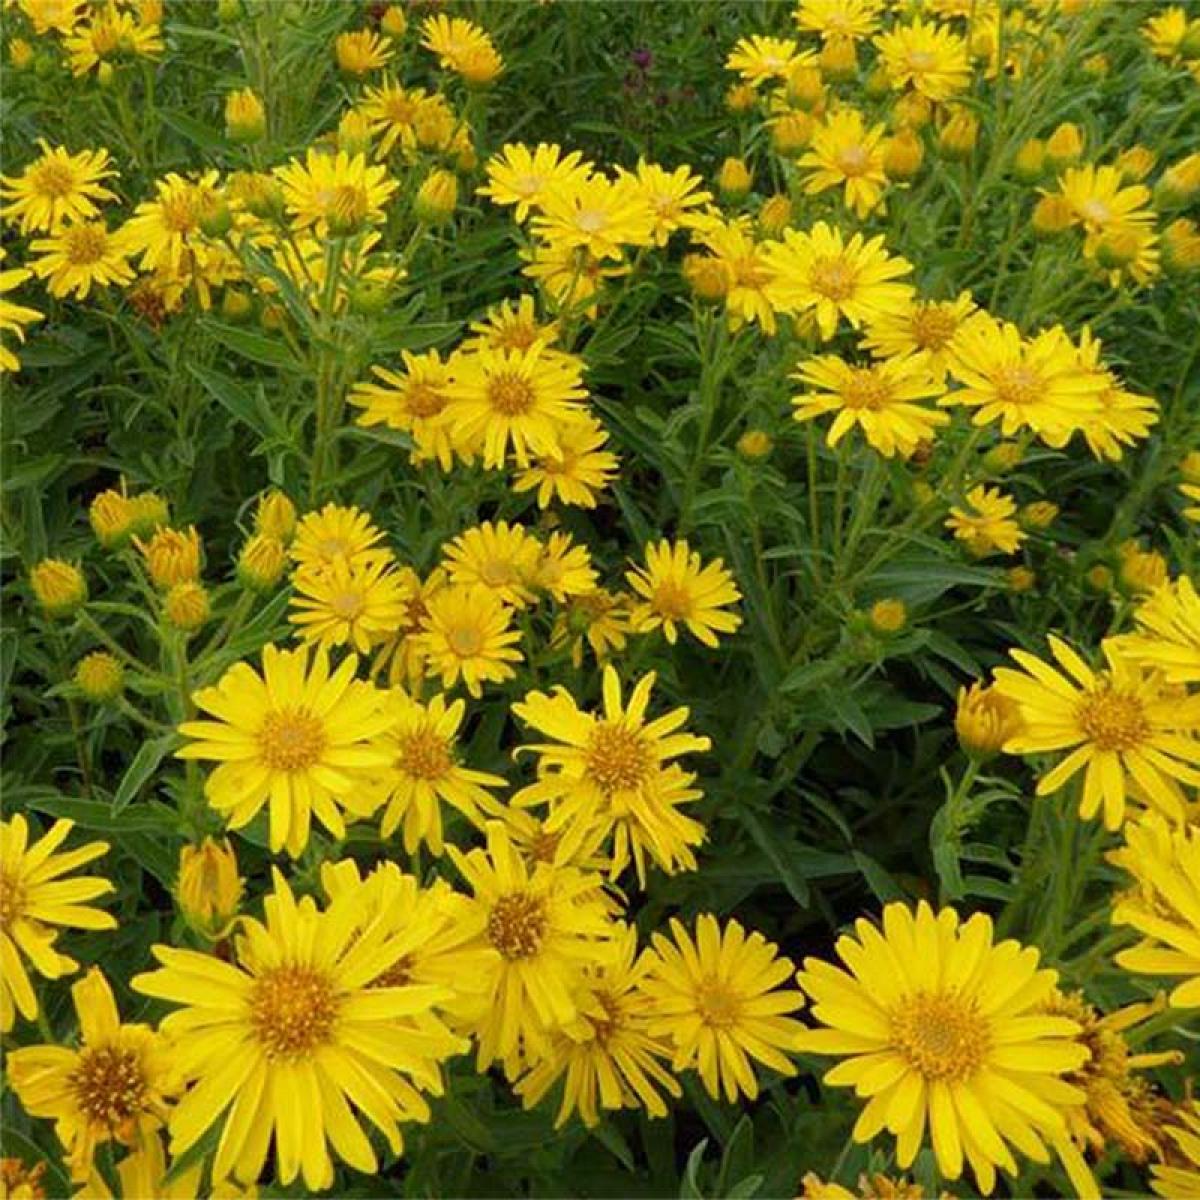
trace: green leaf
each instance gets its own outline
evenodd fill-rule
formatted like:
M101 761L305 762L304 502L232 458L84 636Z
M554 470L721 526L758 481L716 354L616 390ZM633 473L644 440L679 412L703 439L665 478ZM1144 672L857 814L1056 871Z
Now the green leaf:
M272 432L268 421L260 411L253 395L239 383L228 376L201 366L193 362L187 362L187 369L216 400L229 412L264 438L271 436Z
M777 831L767 830L758 817L747 805L739 804L737 810L739 818L757 845L775 869L779 879L797 904L806 908L809 902L809 888L807 882L789 859L786 847L781 847Z
M202 148L223 155L227 149L226 139L217 132L194 118L178 110L160 108L157 113L164 123L189 141ZM179 27L173 26L173 31L177 32Z
M122 835L132 832L163 834L173 832L179 820L172 810L163 805L155 803L140 805L128 814L114 815L112 804L51 794L23 797L23 801L28 807L53 817L72 820L82 828L112 835Z
M262 365L299 372L305 369L294 357L285 342L243 329L208 320L202 325L218 342L245 358Z
M181 742L179 735L173 732L143 743L125 773L113 797L111 811L114 816L118 816L154 775L163 759Z

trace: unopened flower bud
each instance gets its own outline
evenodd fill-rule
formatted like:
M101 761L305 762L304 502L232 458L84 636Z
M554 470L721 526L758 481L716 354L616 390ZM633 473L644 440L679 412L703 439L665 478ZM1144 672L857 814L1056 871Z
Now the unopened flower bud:
M30 572L30 584L38 604L47 615L53 618L71 617L87 600L86 580L79 567L60 559L46 558L37 563Z
M193 929L208 940L215 941L227 935L238 913L244 890L244 881L239 875L236 855L227 838L219 842L207 837L200 846L186 846L181 850L176 895L180 911Z
M99 704L110 702L120 696L124 689L124 670L120 661L111 654L104 652L95 652L81 659L77 665L74 676L74 682L86 699Z

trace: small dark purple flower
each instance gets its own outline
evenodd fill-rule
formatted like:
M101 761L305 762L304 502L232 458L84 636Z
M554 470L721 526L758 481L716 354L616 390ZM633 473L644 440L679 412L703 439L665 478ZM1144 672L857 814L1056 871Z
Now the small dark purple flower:
M653 67L654 59L653 52L645 48L640 48L633 51L631 55L631 60L635 67L642 71L648 71Z

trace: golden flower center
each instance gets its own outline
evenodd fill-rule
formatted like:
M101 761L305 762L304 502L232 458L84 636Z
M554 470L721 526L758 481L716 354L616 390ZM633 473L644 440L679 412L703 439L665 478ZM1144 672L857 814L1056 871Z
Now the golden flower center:
M513 564L503 559L491 558L484 561L479 568L479 577L481 581L491 587L501 587L506 586L516 581L517 574Z
M110 1128L120 1125L143 1111L147 1104L148 1087L142 1063L136 1051L112 1045L85 1048L81 1051L78 1064L69 1078L76 1103L89 1122Z
M316 1049L332 1040L339 1004L332 981L326 973L303 966L279 966L260 976L250 997L250 1023L256 1037L269 1059L298 1059L307 1057Z
M507 372L496 375L489 383L488 392L489 403L495 411L506 416L517 416L528 412L535 402L535 393L529 381L517 374Z
M401 771L411 777L431 781L443 778L449 771L453 762L446 739L431 730L424 730L401 735L398 740L399 745L395 765Z
M915 310L911 319L911 334L918 348L936 350L942 348L951 340L957 330L958 322L952 313L937 305L926 305Z
M76 188L75 173L71 167L56 161L48 161L35 167L31 173L30 181L33 189L40 195L53 198L70 195Z
M997 397L1003 403L1020 406L1036 403L1041 399L1044 389L1043 381L1036 371L1024 365L1000 368L995 375L994 386Z
M662 616L677 620L687 619L692 610L692 595L686 585L672 580L667 580L658 584L654 589L652 603L654 610Z
M445 398L438 390L429 384L418 382L410 384L405 395L405 405L410 415L419 418L429 418L439 414L445 408Z
M107 234L101 226L86 225L70 226L64 231L62 242L64 254L70 263L77 266L89 265L100 261L104 256L107 246Z
M989 1025L974 1003L953 992L932 993L920 991L901 1003L892 1013L892 1036L898 1052L927 1080L965 1080L974 1075L984 1063L992 1045Z
M260 757L272 770L293 771L309 768L319 761L326 744L326 737L322 721L304 707L274 709L267 713L258 736Z
M750 254L729 260L733 269L735 285L751 289L758 289L764 286L770 279L770 272L756 255Z
M936 55L929 50L910 50L907 57L908 65L912 71L918 73L932 70L937 64Z
M545 899L526 892L515 892L500 897L493 907L488 919L487 932L489 940L504 958L511 960L527 959L539 953L547 933L549 920Z
M361 593L353 592L340 592L333 595L329 601L329 607L336 616L348 621L352 621L361 615L365 609L366 605L365 599Z
M604 211L596 209L581 209L576 216L576 223L579 229L587 233L596 233L603 229L608 223L607 215Z
M853 145L845 148L837 155L837 163L843 174L849 177L856 177L865 174L869 168L870 162L868 151L862 145Z
M1150 734L1150 726L1143 705L1136 695L1102 686L1087 695L1080 704L1077 717L1080 726L1095 745L1103 751L1127 751L1144 743Z
M650 773L653 763L646 741L638 732L612 722L599 722L593 730L585 752L586 769L589 776L608 797L619 791L629 791L638 788Z
M9 930L13 922L22 914L25 903L25 887L17 874L8 872L0 872L0 929Z
M386 98L382 105L382 112L386 120L396 125L407 125L411 123L417 111L417 105L405 95L394 95Z
M191 231L196 223L195 209L190 191L186 191L162 198L160 204L161 223L170 231L176 233L186 233Z
M527 197L534 197L543 187L543 178L537 175L527 174L528 175L517 176L511 181L511 189L518 194Z
M462 658L468 658L479 654L483 647L483 634L479 629L473 626L460 626L449 631L447 635L447 641L451 650L458 656Z
M727 1029L736 1024L740 1017L741 1005L738 995L723 981L712 975L705 975L696 988L695 999L697 1012L704 1024L717 1029Z
M1098 198L1090 197L1080 205L1080 214L1085 220L1096 224L1106 224L1112 219L1112 213L1108 205Z
M336 536L330 536L319 541L316 547L318 556L326 560L331 560L350 553L351 545L348 539Z
M868 368L854 368L841 391L842 400L846 408L876 411L886 406L891 397L889 386L877 373Z
M844 300L851 296L855 289L857 278L854 267L841 256L832 257L828 256L816 259L813 264L811 274L811 282L813 289L823 296L834 301Z

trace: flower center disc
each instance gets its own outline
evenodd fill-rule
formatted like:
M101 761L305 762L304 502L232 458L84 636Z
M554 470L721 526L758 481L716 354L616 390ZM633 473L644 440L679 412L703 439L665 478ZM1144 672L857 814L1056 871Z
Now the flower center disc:
M24 888L19 878L15 875L0 871L0 927L8 931L12 924L22 913L25 901Z
M338 1009L338 1001L328 975L306 967L284 966L273 969L259 978L250 999L250 1022L257 1038L269 1058L296 1059L306 1057L315 1049L330 1041Z
M322 722L304 708L271 710L266 716L259 734L259 748L262 759L271 769L287 771L309 768L318 761L325 746L325 735Z
M706 976L697 987L696 1006L701 1018L707 1025L719 1029L729 1028L737 1022L740 1014L740 1006L738 998L723 982L711 976Z
M518 892L500 897L496 902L489 916L487 930L490 943L508 960L519 960L534 957L540 950L548 928L548 916L544 899L524 892Z
M400 747L395 766L411 777L426 780L437 780L446 775L451 766L451 758L445 741L429 730L400 736Z
M911 330L914 341L921 349L939 349L945 346L956 332L957 322L951 314L933 304L919 309L913 314Z
M811 279L814 290L831 300L838 301L848 298L855 290L856 276L853 267L841 257L827 257L818 259L813 265Z
M111 1128L124 1122L142 1111L145 1105L147 1089L145 1076L137 1052L115 1046L99 1046L81 1051L79 1064L71 1076L71 1082L78 1105L91 1122Z
M852 373L843 390L843 401L848 408L876 411L884 407L890 399L890 391L886 383L870 369L857 368Z
M47 162L37 168L33 178L34 187L42 195L56 198L68 195L74 190L75 184L74 175L70 168L56 162Z
M533 405L535 398L533 390L529 383L520 376L512 374L501 374L491 381L489 389L489 401L495 410L505 416L516 416L526 413Z
M1143 743L1150 730L1143 706L1135 696L1103 687L1089 694L1080 705L1079 723L1092 742L1104 751L1127 751Z
M996 373L995 388L998 398L1004 403L1021 406L1037 402L1043 390L1043 384L1036 372L1023 365L1003 368Z
M649 773L651 762L644 740L640 735L618 724L602 722L593 730L586 752L587 772L608 797L619 791L629 791L638 788Z
M983 1064L992 1044L987 1022L977 1011L975 1005L952 993L919 993L897 1007L892 1016L893 1038L902 1056L928 1080L964 1080L976 1073Z

